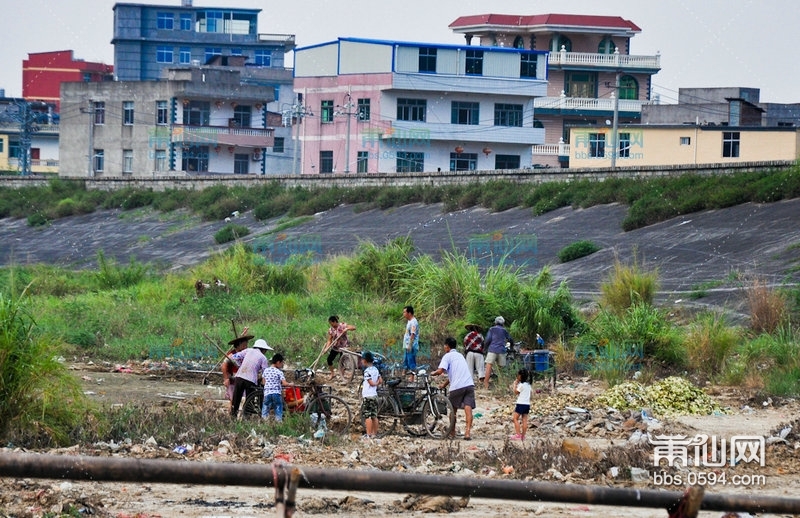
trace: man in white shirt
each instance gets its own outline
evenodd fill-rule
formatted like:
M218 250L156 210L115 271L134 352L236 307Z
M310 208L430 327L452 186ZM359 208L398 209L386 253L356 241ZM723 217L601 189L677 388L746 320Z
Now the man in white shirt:
M466 420L466 426L463 440L471 440L471 430L473 419L472 410L475 406L475 395L473 378L465 359L456 349L457 343L453 337L446 337L444 347L445 353L440 362L438 369L431 374L435 376L447 373L447 381L439 387L443 389L449 385L448 397L455 411L460 408L464 409Z

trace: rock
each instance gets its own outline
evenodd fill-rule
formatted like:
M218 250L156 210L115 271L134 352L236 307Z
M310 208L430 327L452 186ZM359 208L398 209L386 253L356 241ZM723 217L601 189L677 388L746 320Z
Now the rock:
M631 481L638 483L646 483L650 481L650 474L648 470L641 468L635 467L631 467L630 469Z
M600 452L594 450L586 440L581 438L565 438L562 443L561 449L564 454L578 457L585 460L594 461L600 460L602 456Z

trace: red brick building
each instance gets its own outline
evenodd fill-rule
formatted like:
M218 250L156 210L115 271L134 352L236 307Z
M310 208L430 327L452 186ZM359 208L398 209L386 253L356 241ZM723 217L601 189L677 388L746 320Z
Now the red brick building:
M22 79L22 96L28 101L42 101L54 106L56 113L60 110L59 96L61 82L97 82L109 80L113 80L113 65L74 59L72 50L57 51L28 54L28 59L23 60Z

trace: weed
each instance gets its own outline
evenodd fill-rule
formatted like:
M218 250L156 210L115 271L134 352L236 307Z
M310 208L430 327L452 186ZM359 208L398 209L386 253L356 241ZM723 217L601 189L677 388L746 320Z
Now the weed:
M760 279L755 279L747 290L747 296L750 310L751 322L751 327L754 331L771 333L784 323L788 317L787 302L784 296L775 290L768 286L766 282Z
M237 240L249 234L250 230L244 225L232 224L227 224L214 234L214 240L219 244L221 244Z
M609 275L606 281L601 284L601 305L610 311L619 313L636 304L641 303L651 305L659 285L657 270L645 271L638 261L636 250L633 250L633 264L627 265L622 263L619 258L615 258L614 269Z
M592 254L602 249L591 241L582 240L584 241L578 241L571 244L559 251L558 256L560 262L564 263L578 259Z

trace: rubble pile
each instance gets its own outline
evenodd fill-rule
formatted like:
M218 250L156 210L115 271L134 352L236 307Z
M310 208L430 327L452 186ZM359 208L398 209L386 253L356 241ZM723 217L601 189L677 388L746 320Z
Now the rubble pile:
M723 408L701 389L695 386L686 379L675 376L671 376L648 386L644 386L637 382L628 382L617 385L608 390L596 398L596 403L620 410L631 409L648 409L655 415L663 417L682 415L707 415L725 412Z

